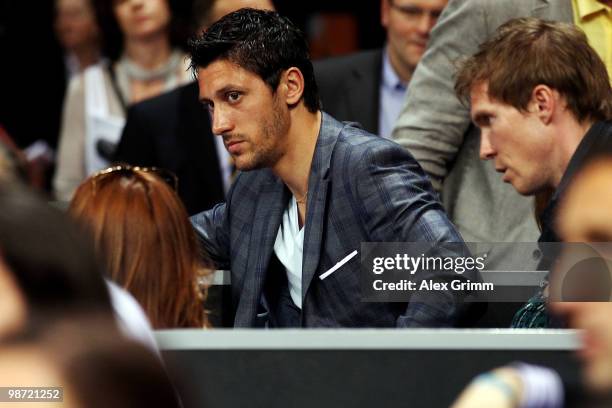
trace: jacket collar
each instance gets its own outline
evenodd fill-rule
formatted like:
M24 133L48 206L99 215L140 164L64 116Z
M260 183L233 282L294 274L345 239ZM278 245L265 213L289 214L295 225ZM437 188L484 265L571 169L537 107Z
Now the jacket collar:
M291 195L283 182L268 169L261 170L262 186L257 202L251 204L256 206L253 221L253 226L249 246L249 256L242 286L242 295L237 308L235 326L252 326L262 298L263 287L283 213L287 206ZM314 276L319 262L326 207L330 163L338 135L344 125L322 111L321 125L315 148L309 176L307 211L304 238L302 276L302 297L305 298L308 287Z
M307 306L305 300L307 292L317 270L319 263L322 245L323 232L327 215L327 197L329 181L328 177L334 149L344 125L326 113L322 113L321 126L314 154L309 177L309 191L304 239L302 273L302 292L303 306Z
M315 181L326 179L328 175L332 155L338 136L344 125L325 112L321 112L321 124L319 133L316 144L310 171L309 180L309 192Z

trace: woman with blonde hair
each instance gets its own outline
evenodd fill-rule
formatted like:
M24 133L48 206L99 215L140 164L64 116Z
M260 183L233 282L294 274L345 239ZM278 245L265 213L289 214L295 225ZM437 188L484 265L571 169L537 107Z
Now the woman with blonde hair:
M201 284L210 271L204 266L186 210L173 189L177 184L175 175L157 169L126 166L117 166L103 170L87 179L77 190L70 206L70 212L93 236L97 253L104 264L109 278L125 288L140 302L155 329L179 327L204 327L207 321L203 305L204 295Z

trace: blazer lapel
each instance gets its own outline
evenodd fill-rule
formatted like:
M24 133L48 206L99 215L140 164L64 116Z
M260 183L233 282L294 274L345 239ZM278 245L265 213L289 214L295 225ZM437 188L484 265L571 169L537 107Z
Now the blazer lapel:
M304 302L308 288L316 272L320 257L322 238L324 226L324 220L326 216L326 205L328 185L328 180L320 179L314 183L309 183L309 191L308 206L304 236L302 272L302 301ZM313 190L313 194L309 193Z
M320 258L323 234L326 227L325 222L327 215L326 209L327 205L327 196L329 184L328 175L332 153L339 134L343 127L341 123L322 112L322 122L309 177L309 182L306 223L304 234L304 239L302 273L302 298L304 303L309 287L316 273Z
M235 324L236 327L252 327L261 299L263 285L275 242L282 219L283 212L287 205L290 197L288 191L280 180L270 174L270 180L264 184L257 203L253 203L257 206L254 216L252 231L249 245L247 267L239 303L237 308Z

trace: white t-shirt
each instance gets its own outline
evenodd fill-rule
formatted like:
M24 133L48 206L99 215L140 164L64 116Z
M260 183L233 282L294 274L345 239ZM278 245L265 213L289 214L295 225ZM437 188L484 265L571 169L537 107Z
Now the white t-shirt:
M284 212L274 246L274 253L285 268L287 274L289 290L292 299L297 307L302 308L302 271L304 228L299 228L299 219L297 201L293 195L288 206Z

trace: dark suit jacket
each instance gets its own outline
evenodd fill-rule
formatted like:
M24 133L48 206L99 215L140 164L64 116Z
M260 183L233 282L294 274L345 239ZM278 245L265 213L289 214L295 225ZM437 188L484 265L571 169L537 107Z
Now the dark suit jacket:
M132 106L128 112L126 125L115 154L115 161L135 165L160 167L173 171L179 178L178 192L189 213L193 214L209 208L224 200L224 192L217 152L208 114L201 106L198 100L198 84L193 82L170 92Z
M460 313L458 303L453 294L444 291L434 303L430 294L413 295L411 303L375 303L361 301L360 257L356 256L323 280L318 277L355 250L361 251L361 242L463 242L443 210L422 170L408 152L397 144L336 120L324 113L313 158L309 180L303 251L301 325L306 327L421 326L447 326L455 324ZM291 194L283 182L268 169L241 172L232 187L227 202L193 217L192 222L203 246L218 268L231 269L232 297L235 314L234 325L238 327L258 326L259 319L272 309L268 306L277 299L266 299L265 295L274 243ZM479 280L472 272L465 272L464 279Z
M376 49L314 62L315 75L319 90L323 110L340 121L351 121L360 123L365 130L376 135L378 134L380 101L380 87L382 71L382 49Z

